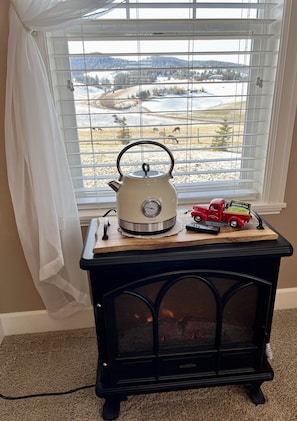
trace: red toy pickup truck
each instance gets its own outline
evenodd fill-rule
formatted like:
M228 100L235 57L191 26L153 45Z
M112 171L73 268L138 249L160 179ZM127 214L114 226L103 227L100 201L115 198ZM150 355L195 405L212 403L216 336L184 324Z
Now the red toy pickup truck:
M207 221L213 222L224 223L229 225L233 228L242 227L249 222L252 216L251 213L251 205L248 203L232 200L228 202L221 198L214 198L209 204L205 205L195 205L192 210L191 215L196 222Z

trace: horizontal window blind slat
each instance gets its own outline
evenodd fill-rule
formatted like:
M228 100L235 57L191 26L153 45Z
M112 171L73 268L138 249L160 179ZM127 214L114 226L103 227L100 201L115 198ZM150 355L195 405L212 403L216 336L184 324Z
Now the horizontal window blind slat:
M137 9L145 8L168 8L172 9L189 8L201 9L205 8L210 9L254 9L258 10L263 9L268 9L277 5L277 3L272 1L268 1L264 3L252 2L202 2L197 3L195 2L172 2L168 3L164 2L147 2L136 1L127 3L121 2L116 7L120 9L122 8L126 9L133 8L139 8Z
M84 25L83 37L84 41L89 41L93 39L99 40L108 37L112 39L118 34L126 38L134 35L145 38L150 37L167 36L183 35L188 37L194 34L196 38L200 37L209 36L212 38L218 34L223 37L232 36L236 33L236 37L247 36L273 36L275 32L272 27L277 20L263 17L260 19L246 18L238 19L169 19L142 19L140 25L138 19L116 20L108 20L100 19L100 21L88 22ZM81 32L81 25L66 33L67 40L79 40L78 36ZM52 34L49 36L53 38L61 38L61 36ZM263 32L263 30L268 31L270 32Z

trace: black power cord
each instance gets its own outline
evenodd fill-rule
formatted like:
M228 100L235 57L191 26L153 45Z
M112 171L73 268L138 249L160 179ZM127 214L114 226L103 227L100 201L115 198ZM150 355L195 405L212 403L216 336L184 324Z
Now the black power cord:
M33 398L51 396L55 396L71 394L80 391L84 389L93 388L95 388L95 384L91 384L93 385L87 385L65 391L60 392L56 392L40 393L27 395L19 396L6 396L0 393L0 398L7 400L17 400Z

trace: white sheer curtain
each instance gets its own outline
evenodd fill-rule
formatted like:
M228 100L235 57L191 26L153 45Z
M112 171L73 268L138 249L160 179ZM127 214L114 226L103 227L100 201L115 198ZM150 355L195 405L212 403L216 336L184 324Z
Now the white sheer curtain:
M47 31L64 28L83 19L84 15L103 8L102 13L112 6L112 0L13 0L10 7L5 122L5 137L9 187L12 199L17 227L26 259L36 287L50 315L56 318L66 317L90 304L89 290L86 274L79 267L79 260L82 248L82 241L79 220L67 161L62 138L43 62L31 31Z

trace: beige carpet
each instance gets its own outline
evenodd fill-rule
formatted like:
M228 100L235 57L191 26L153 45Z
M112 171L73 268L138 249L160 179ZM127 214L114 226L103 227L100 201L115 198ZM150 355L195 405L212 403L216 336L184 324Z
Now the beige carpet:
M271 341L274 353L272 363L275 373L274 381L263 383L262 389L267 400L266 404L256 406L251 403L243 386L221 387L137 396L130 396L128 401L122 403L119 421L247 421L297 421L297 310L283 310L275 312ZM94 329L80 329L80 330L11 336L5 338L0 348L0 394L12 396L64 391L78 387L95 383L97 356L95 334ZM104 401L96 397L93 387L75 393L59 396L50 396L11 401L0 399L0 421L86 421L101 420L101 409Z

